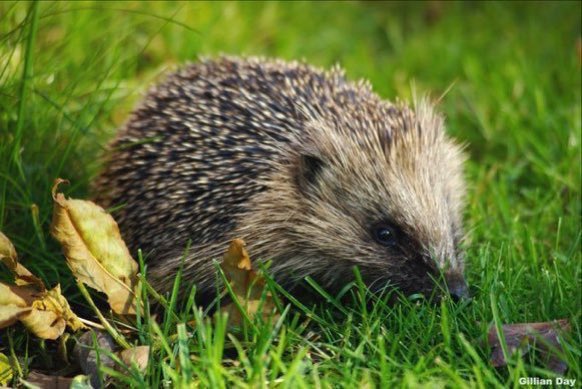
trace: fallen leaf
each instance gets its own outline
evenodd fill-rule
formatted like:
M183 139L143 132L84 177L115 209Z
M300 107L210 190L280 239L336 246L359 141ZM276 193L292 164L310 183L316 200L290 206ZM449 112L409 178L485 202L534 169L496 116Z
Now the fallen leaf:
M127 366L136 365L141 372L145 372L148 366L150 346L137 346L130 349L120 351L118 354L120 358Z
M60 317L65 321L66 325L74 331L85 328L87 328L72 311L66 299L61 292L60 286L58 283L54 288L46 292L42 299L37 300L32 304L34 310L44 310L58 312Z
M264 278L257 274L252 268L251 260L245 247L245 242L241 239L234 239L231 243L223 258L223 262L219 264L231 286L233 293L248 317L252 319L258 312L259 308L262 302L262 314L265 319L274 311L275 307L272 295L268 292L263 302L261 298L266 284ZM221 311L227 313L230 326L241 326L244 321L244 315L234 301L221 308Z
M15 277L15 281L16 285L35 285L38 289L43 289L44 285L42 281L34 275L18 262L18 258L16 250L10 240L0 231L0 262L4 263Z
M48 291L41 280L30 273L25 267L18 263L16 252L10 242L4 235L0 234L1 249L0 259L14 275L16 285L10 285L0 282L0 328L8 327L17 321L21 321L27 329L37 336L44 339L56 339L64 332L66 325L75 331L85 327L71 309L66 299L62 296L59 285Z
M81 335L78 339L73 349L73 358L79 365L83 373L88 376L92 387L96 388L101 387L101 380L98 369L100 365L110 368L114 368L115 364L114 360L109 356L115 352L117 345L110 335L103 331L98 331L90 330Z
M11 365L8 357L0 352L0 386L6 386L11 381L13 377L13 373Z
M0 301L0 328L4 328L8 327L12 325L19 320L19 318L32 309L31 307L20 307L12 304L4 305ZM4 293L3 289L3 285L0 285L0 292ZM3 297L12 297L12 293L8 295Z
M250 258L248 253L245 247L246 243L241 239L234 239L229 246L229 247L224 255L222 265L233 268L243 270L252 270L252 266Z
M127 247L122 239L116 222L104 209L90 201L71 199L66 199L62 193L56 193L58 185L65 180L57 179L52 191L54 203L53 219L51 225L51 233L61 245L69 267L77 279L87 285L107 295L109 304L113 311L119 314L135 314L135 292L137 285L137 277L138 265L131 256Z
M563 374L566 370L567 366L556 354L554 350L562 351L562 347L559 340L558 335L562 332L569 332L571 329L569 322L565 319L549 322L510 324L502 325L502 334L506 344L508 353L512 355L517 352L526 354L533 348L543 351L548 356L547 367L559 374ZM491 362L494 367L499 367L507 365L507 361L504 355L500 339L494 326L488 331L488 342L492 350Z
M112 337L107 333L103 331L96 331L92 330L84 333L78 338L73 350L73 355L74 359L80 366L83 373L88 376L92 386L95 387L100 387L99 366L103 366L123 372L125 370L123 366L116 365L114 359L110 356L115 353L123 363L128 366L135 364L140 371L144 372L148 366L150 346L138 346L128 349L117 351L118 347ZM102 373L102 379L106 380L107 376Z
M66 324L59 310L53 310L45 305L42 301L47 295L47 291L38 291L29 286L7 285L0 282L0 328L4 328L13 324L17 321L21 321L27 329L37 336L44 339L56 339L64 332Z
M7 327L20 320L28 330L38 337L45 339L57 339L64 331L67 325L75 331L86 327L72 311L66 299L62 296L59 285L52 289L39 291L30 286L7 285L0 282L0 328Z
M16 257L17 259L17 254L15 249L13 245L9 239L1 232L0 233L0 261L4 261L6 257L9 260L15 261Z
M69 389L73 381L73 378L67 377L46 375L37 371L31 371L23 382L34 385L43 389Z

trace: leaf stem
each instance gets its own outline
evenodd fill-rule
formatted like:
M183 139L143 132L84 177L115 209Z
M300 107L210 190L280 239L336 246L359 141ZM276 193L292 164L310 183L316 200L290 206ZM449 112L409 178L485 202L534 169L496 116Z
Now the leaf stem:
M96 323L92 321L78 317L78 318L82 323L87 325L87 326L103 330L106 328L104 326L98 323Z
M117 343L125 349L133 348L125 339L106 319L101 312L97 307L93 301L88 291L85 287L83 283L77 281L77 285L81 293L94 311L100 320L104 328L112 337Z

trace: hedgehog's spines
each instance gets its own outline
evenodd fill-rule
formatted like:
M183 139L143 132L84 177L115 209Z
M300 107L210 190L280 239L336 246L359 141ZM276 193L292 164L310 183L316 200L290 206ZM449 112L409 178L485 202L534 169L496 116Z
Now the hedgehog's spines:
M185 244L191 239L192 249L185 264L185 277L195 281L204 289L210 289L214 279L212 261L221 255L232 237L246 238L253 258L273 259L272 273L285 284L309 274L329 288L351 276L353 265L359 265L365 278L374 283L379 278L401 286L404 290L427 291L431 282L424 269L436 267L462 273L462 260L455 243L461 231L460 212L464 190L459 148L444 135L442 120L427 102L416 104L416 113L401 103L393 104L378 98L367 81L348 82L342 69L335 65L329 72L302 63L253 57L244 59L224 56L218 59L203 59L170 75L163 83L152 89L122 130L113 145L108 164L95 185L98 202L107 207L126 204L115 216L132 251L141 247L148 256L153 284L167 290L173 281L168 275L178 269ZM400 252L377 245L370 229L380 221L397 225L403 237ZM309 154L317 158L318 169L301 169L301 161ZM311 174L304 182L297 176Z

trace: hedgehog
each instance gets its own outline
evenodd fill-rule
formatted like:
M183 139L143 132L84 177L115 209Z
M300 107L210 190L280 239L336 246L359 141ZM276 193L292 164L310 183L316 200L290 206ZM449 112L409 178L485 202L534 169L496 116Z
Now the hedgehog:
M148 263L148 276L154 286L163 291L169 290L180 267L185 280L194 283L202 297L216 291L216 261L234 238L243 238L253 259L269 262L269 274L284 287L293 290L308 276L330 292L337 292L355 278L355 266L369 289L377 292L389 287L404 294L451 295L455 300L467 295L464 267L462 215L465 187L463 176L463 148L445 134L444 121L427 98L415 100L411 107L400 100L393 103L379 98L367 81L350 82L339 65L325 71L302 62L262 58L223 57L202 59L180 69L152 88L111 144L103 171L94 183L95 200L104 207L116 207L115 218L132 253L141 249Z

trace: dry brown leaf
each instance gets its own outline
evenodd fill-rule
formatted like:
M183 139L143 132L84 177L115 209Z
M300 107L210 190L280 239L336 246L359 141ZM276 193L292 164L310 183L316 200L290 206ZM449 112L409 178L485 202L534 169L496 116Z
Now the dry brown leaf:
M130 349L120 351L118 354L121 360L128 366L135 364L142 373L147 369L147 367L149 360L149 356L150 346L137 346Z
M32 303L33 310L57 312L60 319L61 317L68 327L75 331L86 327L72 311L65 297L61 293L60 285L58 283L53 289L46 291L42 299L38 299Z
M123 363L128 366L134 364L143 372L148 366L150 346L137 346L129 349L118 351L118 346L110 335L103 331L98 331L92 330L86 332L79 337L73 351L74 360L78 363L82 371L89 379L94 388L100 386L99 368L104 366L110 369L114 369L123 372L127 370L124 367L119 365L111 358L110 354L116 354ZM107 380L107 375L102 375L103 379Z
M111 336L107 332L101 331L91 330L82 334L78 337L72 353L74 362L78 363L84 375L88 377L89 381L94 388L101 387L101 378L106 379L104 375L100 378L99 370L102 366L111 369L115 368L115 361L109 356L117 351L117 345Z
M250 319L256 315L261 304L261 297L266 285L265 280L252 269L251 261L245 246L245 242L241 239L234 239L231 243L223 258L223 262L220 265L225 275L231 286L232 290L240 304ZM233 302L222 307L221 311L227 313L229 318L229 324L232 326L241 326L244 321L244 316L237 305ZM266 297L262 304L262 309L263 317L266 318L274 311L275 307L272 295L268 291Z
M18 262L18 257L15 248L9 239L0 231L0 262L4 263L15 277L15 281L16 285L33 285L40 289L44 289L44 285L42 281L34 275Z
M135 314L135 291L137 287L137 276L138 266L121 237L117 224L113 218L102 208L90 201L71 199L66 199L62 193L56 193L57 186L65 180L57 179L52 191L54 203L53 219L51 225L51 233L61 244L69 266L76 278L87 285L107 295L109 304L114 312L121 314Z
M7 285L0 282L0 328L8 327L17 321L21 321L27 329L37 336L44 339L57 339L64 331L67 325L75 331L86 327L71 310L67 301L61 294L59 284L53 289L40 291L31 286Z
M533 347L543 351L548 356L547 367L555 372L563 374L568 366L553 352L552 348L561 351L562 347L557 336L562 332L569 332L571 328L569 322L565 319L556 321L548 322L509 324L502 325L502 330L508 353L511 355L518 351L524 354L528 353ZM487 340L492 350L491 362L494 367L499 367L507 365L507 360L505 359L500 339L494 326L489 329Z
M25 267L18 263L16 252L8 239L0 233L1 249L0 260L8 267L15 277L16 286L0 283L0 328L8 327L17 321L21 321L27 329L37 336L44 339L56 339L63 333L67 325L75 331L85 327L78 318L71 310L67 300L62 296L59 284L51 290L47 290L41 280L30 273Z
M234 239L229 246L223 258L223 266L227 266L241 270L252 270L252 266L250 258L248 253L245 247L246 245L243 239Z
M10 326L20 319L24 315L32 310L30 304L34 299L34 292L29 288L1 283L0 284L0 328L4 328Z
M0 261L5 261L5 257L7 260L7 267L8 265L8 261L16 262L17 254L15 249L13 245L9 239L0 231Z
M53 376L44 374L37 371L31 371L28 375L23 381L29 384L32 384L43 389L66 389L70 388L74 378L69 377Z
M4 305L0 301L0 329L8 327L12 325L16 322L26 313L33 309L30 307L20 307L16 305L12 304ZM0 293L4 293L3 286L5 286L0 284ZM3 297L12 297L11 293Z

